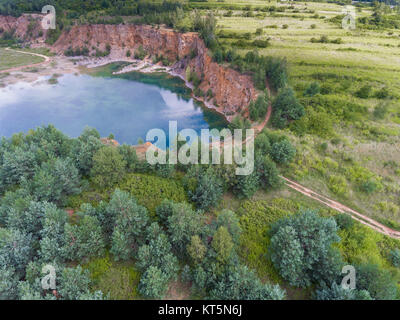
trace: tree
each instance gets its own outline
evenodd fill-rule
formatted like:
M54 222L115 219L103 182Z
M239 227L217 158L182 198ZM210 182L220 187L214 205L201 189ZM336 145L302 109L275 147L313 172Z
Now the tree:
M247 266L240 265L231 271L226 273L216 284L214 288L210 292L210 299L221 300L283 300L286 295L285 291L277 285L273 286L269 284L263 284L258 278L253 270L249 270Z
M126 163L126 171L129 172L134 172L137 166L138 162L139 161L137 156L136 151L133 147L125 144L122 144L124 145L118 147L118 149L123 159Z
M40 288L40 284L38 285L32 285L30 282L26 281L20 281L18 284L18 296L20 300L30 300L28 301L37 300L43 300L46 299L42 297ZM51 300L56 300L56 296L48 294L46 297L48 300L53 299Z
M96 214L102 226L104 232L106 236L107 241L111 238L114 228L116 224L116 220L119 215L124 212L129 212L135 210L137 205L135 198L128 193L117 188L112 195L110 200L108 204L104 202L100 203L96 210Z
M41 168L35 174L32 180L24 180L22 185L34 195L39 201L47 201L62 204L65 200L67 196L81 192L79 171L77 170L70 158L62 159L60 158L55 160L54 159L42 164Z
M356 92L356 96L363 99L367 99L371 94L372 89L371 85L367 85L369 84L363 86Z
M203 18L200 13L201 12L196 11L194 15L193 24L194 31L198 31L201 37L204 41L208 48L212 48L217 45L216 40L215 33L217 22L212 12L208 13L208 15L207 16Z
M271 144L268 136L263 132L256 136L255 141L255 151L260 154L265 155L269 154L271 146Z
M280 164L286 164L292 161L292 160L296 154L296 150L292 145L287 139L282 140L282 141L274 143L271 148L270 154L272 159L276 162Z
M101 187L109 188L122 179L123 175L124 175L127 164L123 157L119 152L117 148L110 146L105 146L99 150L94 154L93 161L93 166L91 170L91 176L96 184Z
M115 197L114 202L121 200L123 201L119 205L121 209L116 216L115 227L112 235L111 252L113 253L116 260L125 260L132 258L137 248L143 241L143 237L144 231L148 223L149 219L147 211L143 206L138 205L135 199L125 192L117 190L114 194Z
M247 175L242 175L238 176L233 190L236 196L241 199L247 198L247 199L252 197L260 187L260 177L258 172L254 170L251 174Z
M39 239L43 224L46 211L56 209L56 207L54 204L46 202L39 202L31 201L26 209L11 208L8 215L7 220L7 227L11 229L17 229L23 232L28 234L32 234L34 239Z
M139 290L142 295L148 298L162 299L167 291L169 277L158 268L154 266L150 266L145 272L142 277L139 284Z
M187 249L188 254L191 258L194 264L198 264L199 263L204 259L207 249L198 235L194 235L191 239L190 243L188 244Z
M281 182L279 175L280 174L278 169L277 168L275 163L267 156L262 157L260 161L258 161L259 156L257 154L256 157L256 163L257 167L256 169L258 172L260 179L260 183L265 189L274 188L275 188L279 186Z
M205 171L194 168L189 171L185 177L185 181L184 182L188 190L188 194L190 198L196 205L200 209L208 210L212 206L216 205L222 196L223 192L223 188L221 180L217 177L211 169Z
M4 195L0 200L0 225L6 226L8 217L11 211L14 210L19 214L28 208L30 204L34 199L29 193L29 191L22 188L20 188L15 191L7 191Z
M324 218L320 217L314 212L310 210L305 210L296 215L291 216L280 220L273 225L270 232L271 238L270 246L271 258L274 265L283 278L287 280L291 285L299 287L308 287L311 283L325 281L331 283L334 277L340 274L341 258L332 249L332 244L340 240L337 234L337 226L334 218Z
M221 226L225 227L228 231L232 239L235 244L239 244L240 236L242 231L240 225L239 219L235 213L229 210L224 209L221 213L217 215L216 224L217 228Z
M267 112L269 103L269 98L267 93L263 94L260 94L257 98L255 102L251 102L249 106L249 110L250 118L254 121L255 121L261 118L264 118Z
M3 265L1 266L0 267L0 300L15 300L17 297L18 278L13 268L8 267L4 265Z
M364 290L368 291L373 299L380 300L392 300L396 299L397 295L397 288L396 281L393 277L389 270L382 268L375 264L367 263L368 264L363 264L356 267L357 281L357 290Z
M0 265L5 266L8 268L13 268L17 276L21 279L25 274L25 268L28 263L33 259L34 253L32 235L24 233L18 230L12 229L4 229L0 228Z
M32 177L36 169L37 163L36 157L33 151L29 150L24 150L20 147L16 147L14 151L7 151L3 153L2 160L2 165L0 168L0 190L7 186L19 183L22 177L24 177L28 179Z
M274 57L266 57L264 63L266 70L266 74L270 83L275 90L279 90L280 88L284 88L287 83L287 63L286 58Z
M67 222L68 218L66 212L57 208L54 205L53 207L49 206L46 210L44 215L43 228L41 231L40 250L39 255L42 261L47 263L55 261L59 263L64 262L64 249L65 239L64 234L65 226Z
M83 176L88 176L93 165L93 156L103 145L100 140L100 136L97 130L87 127L86 127L81 135L78 139L73 140L73 144L71 150L71 157L74 161L75 165Z
M186 247L190 241L192 236L200 234L203 226L204 220L203 216L197 212L194 211L188 204L184 203L174 204L173 209L172 215L168 219L167 230L172 244L175 251L183 257L186 253Z
M350 289L346 289L335 283L331 283L333 284L329 287L324 284L322 287L317 289L314 294L314 299L317 300L373 300L370 295L368 291L364 290Z
M52 124L47 126L43 126L31 131L25 138L26 143L35 147L37 157L41 163L46 162L53 158L67 158L70 152L71 141L72 140L60 131L56 129Z
M392 250L391 251L390 253L391 261L394 267L400 268L400 249L396 248Z
M58 292L64 300L76 300L80 298L84 294L89 293L89 288L91 281L89 277L89 270L83 270L81 266L77 266L76 268L64 268L61 273L57 286Z
M272 122L275 127L279 128L283 128L287 126L290 121L300 119L305 113L304 107L299 103L292 88L286 87L279 91L277 96L273 102L273 111Z
M65 242L64 253L67 259L73 261L80 261L92 257L100 256L104 253L105 245L100 224L96 217L77 213L80 217L78 224L73 225L68 223L66 224L64 233L65 237Z
M175 203L173 201L166 199L164 199L160 205L156 208L156 214L160 221L163 225L166 225L168 221L168 218L173 214L174 210Z
M147 270L150 266L154 266L158 268L170 279L176 277L179 267L178 261L176 257L171 253L172 248L170 242L169 244L168 237L163 233L159 233L156 237L151 239L148 244L143 245L139 248L137 257L138 260L137 265L139 269L143 271Z
M214 235L212 242L212 246L216 253L217 254L216 259L222 264L223 264L227 263L233 252L234 246L234 244L230 235L227 229L223 226L220 226L222 227L219 227Z
M335 214L334 218L337 224L340 229L349 230L353 227L354 223L354 221L352 217L348 214L342 213L340 213L336 215Z

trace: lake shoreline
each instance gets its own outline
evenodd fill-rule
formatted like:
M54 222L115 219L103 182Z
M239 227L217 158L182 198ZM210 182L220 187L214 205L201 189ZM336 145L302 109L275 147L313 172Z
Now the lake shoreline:
M204 105L207 109L212 110L224 117L228 124L233 120L233 116L229 116L222 112L219 107L216 106L210 102L201 97L196 96L194 93L194 86L188 81L185 78L181 73L177 72L175 67L165 66L158 63L156 64L152 63L149 59L139 60L140 59L120 58L104 58L96 59L90 58L85 61L81 62L80 61L80 65L90 69L108 65L108 64L122 62L130 63L131 65L126 66L117 72L113 72L113 76L114 75L122 74L131 72L150 73L164 72L174 77L180 78L185 84L185 86L191 90L191 97Z
M141 60L135 59L118 57L114 58L107 57L101 58L94 58L81 56L79 57L67 57L58 55L53 57L51 64L34 68L27 68L5 74L0 80L0 89L20 82L32 83L43 77L56 77L65 74L85 74L84 68L89 69L93 69L115 63L125 62L131 64L112 74L115 75L132 72L147 73L153 73L162 72L181 79L187 88L191 89L191 97L195 100L201 103L207 109L215 112L222 116L228 124L232 121L233 116L228 116L215 105L201 97L194 95L194 87L183 75L176 71L176 68L153 63L148 59Z

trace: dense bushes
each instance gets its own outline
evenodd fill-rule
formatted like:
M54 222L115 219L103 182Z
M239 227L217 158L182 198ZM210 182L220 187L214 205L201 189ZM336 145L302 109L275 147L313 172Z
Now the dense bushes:
M287 126L290 121L300 119L305 113L304 107L299 103L295 95L294 91L289 86L280 90L277 96L273 102L273 111L272 121L273 125L279 128L283 128Z
M180 202L186 201L186 193L183 187L179 182L172 179L169 179L141 174L131 174L126 177L126 182L120 185L121 189L128 191L138 199L139 203L143 205L153 214L157 206L159 206L164 199L169 199L173 201ZM152 197L148 197L150 193Z
M325 282L329 283L333 282L340 273L342 261L339 255L331 248L332 244L341 240L336 233L337 229L336 222L332 219L321 218L314 212L308 210L296 215L276 222L271 228L270 234L271 238L270 248L271 252L271 259L281 276L285 279L292 285L298 287L307 287L314 283Z

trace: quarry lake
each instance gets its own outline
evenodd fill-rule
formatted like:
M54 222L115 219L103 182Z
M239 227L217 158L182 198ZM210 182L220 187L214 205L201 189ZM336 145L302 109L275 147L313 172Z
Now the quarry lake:
M182 80L165 74L151 74L129 73L111 77L111 71L115 69L115 65L102 68L91 74L68 74L59 76L50 84L49 77L40 79L32 83L20 82L0 89L0 136L10 137L15 133L26 132L39 126L52 124L58 129L71 137L78 137L86 125L97 129L102 137L107 137L111 132L119 143L136 144L139 138L145 139L147 131L154 128L161 128L168 134L168 125L170 120L178 122L178 130L185 128L192 128L198 132L204 128L215 128L219 129L227 125L225 119L214 111L206 109L199 103L190 97L190 90L185 87Z

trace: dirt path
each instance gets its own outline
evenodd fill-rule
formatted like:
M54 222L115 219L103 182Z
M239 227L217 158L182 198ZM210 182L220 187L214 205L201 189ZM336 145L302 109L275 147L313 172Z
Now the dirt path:
M354 219L365 225L370 227L375 230L392 238L400 239L400 232L387 227L380 223L340 203L330 199L311 190L293 181L281 176L281 177L285 182L288 187L297 191L308 197L313 199L339 212L348 214Z
M293 181L281 176L281 177L285 182L286 186L299 192L306 196L315 200L337 211L342 213L349 214L352 218L369 227L376 231L386 235L392 238L400 239L400 232L392 229L362 214L342 204L317 193ZM267 113L265 120L259 126L253 127L256 131L261 132L268 122L272 113L272 104L270 100ZM267 89L270 96L270 88L267 82Z
M35 53L33 53L7 48L4 50L12 51L24 54L32 55L40 57L45 59L45 61L38 63L15 67L9 69L3 70L0 71L0 73L7 73L17 71L19 71L26 68L39 66L46 63L50 62L51 60L49 57L41 54Z

